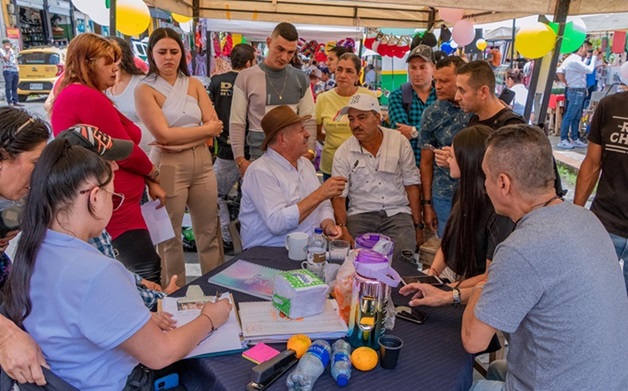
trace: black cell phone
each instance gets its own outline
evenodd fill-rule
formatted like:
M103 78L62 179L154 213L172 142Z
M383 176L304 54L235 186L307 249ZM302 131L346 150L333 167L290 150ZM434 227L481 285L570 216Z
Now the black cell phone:
M426 319L427 319L428 315L424 312L417 309L404 306L395 306L396 317L404 320L419 324L423 324Z
M513 100L515 96L515 92L508 88L504 88L501 92L498 98L503 101L506 105L510 105Z
M436 286L442 286L443 282L439 277L435 276L429 276L425 275L427 276L406 276L402 277L402 280L406 283L404 284L416 283L414 282L429 284Z

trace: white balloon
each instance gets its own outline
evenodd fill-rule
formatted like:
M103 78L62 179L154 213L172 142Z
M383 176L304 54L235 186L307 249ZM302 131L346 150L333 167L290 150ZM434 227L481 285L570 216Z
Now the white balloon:
M457 22L453 27L452 38L460 45L465 46L469 44L474 40L475 36L475 29L473 24L467 19L464 19Z
M180 23L179 22L179 26L185 33L189 33L191 32L192 24L192 20L189 20L191 21Z
M110 13L108 8L106 7L105 0L73 0L73 4L77 9L83 13L88 15L92 20L102 26L109 26L109 21Z

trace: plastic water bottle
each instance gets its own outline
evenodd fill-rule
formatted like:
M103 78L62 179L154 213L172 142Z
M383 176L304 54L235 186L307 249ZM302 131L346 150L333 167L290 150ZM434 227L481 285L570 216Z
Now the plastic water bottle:
M332 376L339 386L342 387L346 386L351 376L351 369L352 365L350 355L351 351L351 347L349 343L342 339L338 339L332 346L331 372Z
M311 391L316 381L324 371L330 360L331 349L330 344L323 340L315 340L310 346L305 354L300 359L296 369L288 376L286 383L289 391Z
M307 260L310 264L314 263L318 264L322 263L326 261L327 241L323 234L322 228L315 228L314 234L312 236L308 244L308 249Z

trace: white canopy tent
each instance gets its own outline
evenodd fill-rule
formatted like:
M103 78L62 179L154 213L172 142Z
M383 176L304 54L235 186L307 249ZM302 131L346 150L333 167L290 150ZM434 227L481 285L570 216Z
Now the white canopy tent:
M196 8L199 17L214 19L278 22L283 21L299 24L305 24L368 27L393 27L424 28L439 20L437 11L438 7L464 8L466 16L476 23L485 23L516 18L529 15L554 14L559 0L457 0L361 0L357 1L345 0L144 0L147 4L192 17ZM568 15L582 15L598 13L613 13L628 12L628 0L571 0L568 10Z

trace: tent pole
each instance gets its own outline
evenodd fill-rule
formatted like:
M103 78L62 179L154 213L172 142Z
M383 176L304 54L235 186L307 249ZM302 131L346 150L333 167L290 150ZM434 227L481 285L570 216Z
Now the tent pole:
M196 29L198 25L199 19L199 0L192 0L192 23L191 28L192 40L192 44L190 50L192 61L192 75L196 70L196 38L195 40L196 34Z
M536 124L545 130L546 135L548 131L545 127L545 119L546 115L553 83L554 76L560 53L560 47L562 43L562 39L564 34L565 24L569 10L571 0L558 0L554 16L554 22L559 24L558 36L550 62L549 67L547 80L544 88L541 106L535 119ZM530 98L534 99L534 94L529 94L526 109L527 118L529 115L528 109ZM535 65L534 73L540 72L540 67Z
M116 16L117 0L109 0L110 6L109 28L109 35L114 36L116 36L116 32L117 28L116 23Z
M512 22L512 38L510 46L510 56L511 60L510 67L511 69L514 68L514 60L515 50L514 46L516 31L516 19L513 18Z

